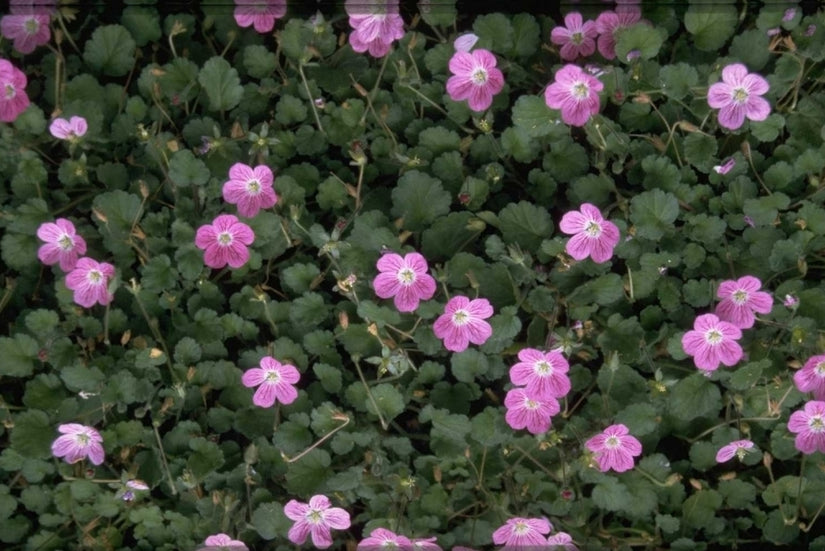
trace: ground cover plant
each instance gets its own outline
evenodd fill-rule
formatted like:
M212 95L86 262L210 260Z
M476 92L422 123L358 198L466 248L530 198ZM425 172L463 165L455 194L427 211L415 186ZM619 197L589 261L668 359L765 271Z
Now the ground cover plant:
M821 282L825 267L825 15L817 4L574 3L552 13L465 12L453 2L313 4L240 1L192 9L141 2L118 8L14 2L0 20L0 319L0 540L4 549L180 550L185 549L702 549L825 548L825 290Z

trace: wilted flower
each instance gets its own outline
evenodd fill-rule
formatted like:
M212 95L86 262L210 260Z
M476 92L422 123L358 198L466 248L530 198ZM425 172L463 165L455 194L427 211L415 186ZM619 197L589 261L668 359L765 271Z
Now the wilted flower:
M497 60L492 53L484 49L478 49L471 52L458 51L454 53L449 62L449 69L452 74L446 84L446 89L452 100L457 101L468 100L469 107L475 111L482 111L488 108L493 100L493 96L501 91L504 85L504 78L500 70L496 68Z
M62 458L68 463L72 464L82 460L87 457L95 466L103 463L105 454L102 445L103 440L99 432L91 427L74 423L58 425L58 431L62 434L51 444L51 451L55 457Z
M89 308L95 304L108 305L115 296L108 290L109 279L115 276L115 269L113 265L105 262L100 263L88 257L83 257L78 260L74 267L66 276L65 283L67 288L74 291L74 301L81 306Z
M710 107L720 109L718 116L719 123L722 127L733 130L738 129L744 122L745 118L755 121L761 121L767 118L771 111L770 104L761 96L769 90L768 81L758 74L748 72L746 66L739 63L726 65L722 72L722 81L711 85L708 91L708 103Z
M600 105L599 93L603 88L603 83L580 68L576 65L569 64L556 71L554 81L545 89L545 102L551 108L560 110L563 122L575 126L583 126L594 114L598 113Z
M592 56L596 49L596 40L598 33L595 23L590 20L584 22L580 12L570 12L564 18L564 26L555 26L551 32L551 43L561 45L560 56L564 61L573 61L580 57Z
M310 499L308 504L292 499L284 506L284 513L287 517L295 522L288 532L288 539L297 545L302 545L310 535L315 546L320 549L325 549L331 546L333 542L330 532L331 528L340 530L349 528L351 523L349 513L342 508L332 507L329 499L323 495L314 495Z
M628 428L622 424L615 424L607 428L601 433L589 439L585 444L586 448L595 454L595 458L602 473L612 469L618 472L623 472L633 468L634 464L634 457L642 454L642 447L639 441L629 433Z
M287 10L287 4L286 0L235 0L234 18L237 24L241 27L246 27L253 26L258 33L269 33L274 27L276 20L284 17Z
M724 175L728 173L736 164L735 159L731 157L727 159L720 165L715 165L712 169L718 174Z
M732 366L742 359L744 353L737 341L742 335L741 329L731 323L723 321L713 314L705 314L697 317L694 323L694 329L685 333L682 339L682 347L686 354L693 356L696 367L705 371L715 371L721 362L727 366Z
M788 308L794 308L799 304L799 299L793 295L790 294L786 294L783 301L783 305Z

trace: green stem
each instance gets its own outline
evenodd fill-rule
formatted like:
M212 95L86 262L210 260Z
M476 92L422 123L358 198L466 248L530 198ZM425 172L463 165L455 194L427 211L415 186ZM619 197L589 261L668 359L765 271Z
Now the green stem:
M159 449L162 462L162 466L167 478L172 494L173 495L177 495L177 491L166 457L161 438L159 434L157 421L152 421L153 429Z

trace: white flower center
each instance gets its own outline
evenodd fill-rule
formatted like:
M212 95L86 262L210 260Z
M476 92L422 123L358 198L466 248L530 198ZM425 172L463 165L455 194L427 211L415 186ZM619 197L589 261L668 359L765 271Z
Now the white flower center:
M570 35L570 39L573 44L578 45L582 44L583 40L584 40L584 36L582 32L575 32Z
M589 220L585 227L584 231L589 237L593 238L597 238L602 234L602 229L600 224L593 220Z
M246 187L246 191L251 195L258 195L261 191L261 185L259 181L255 179L247 181Z
M64 251L68 251L72 249L74 245L72 238L67 234L63 234L57 241L58 246Z
M742 87L738 87L733 89L732 96L732 100L740 104L744 104L748 99L749 95L746 89Z
M397 281L403 285L409 285L415 282L416 278L416 274L410 267L405 267L397 272Z
M272 383L276 383L280 381L281 377L279 372L275 370L267 370L265 377L265 382Z
M605 441L605 446L609 449L616 449L620 447L621 441L619 437L615 436L609 436Z
M98 285L103 279L103 274L98 270L93 269L88 272L87 278L90 283L94 285Z
M716 345L722 342L723 338L722 334L718 329L712 328L705 333L705 337L706 343L712 345Z
M488 79L488 75L487 71L483 68L478 67L474 71L471 78L474 84L478 85L482 85L486 83Z
M538 409L539 405L537 401L527 398L524 403L525 408L530 410L534 410Z
M470 316L468 312L460 309L453 313L452 320L453 324L458 326L462 326L468 323Z
M548 362L544 360L539 360L534 365L534 372L540 376L551 375L553 372L553 366Z
M77 444L84 447L88 445L90 441L90 438L88 434L84 432L79 433L75 434L75 440Z
M316 509L311 509L307 514L305 518L309 523L317 525L322 523L324 519L321 511Z
M5 95L7 99L11 99L15 97L16 95L16 91L13 85L9 84L6 84L5 89Z
M233 236L228 232L224 231L224 232L219 233L217 237L217 241L220 246L228 246L232 244L233 240Z
M747 292L743 289L739 289L732 294L732 300L737 306L741 306L747 303L749 296Z
M821 378L825 377L825 361L824 361L817 363L814 368L815 374Z
M571 94L577 99L581 100L585 99L589 97L589 87L586 83L582 82L576 82L571 88Z
M40 25L36 18L33 17L26 20L24 24L24 28L26 33L30 35L34 35L38 32Z
M808 421L808 426L811 432L817 433L821 433L825 431L825 422L822 415L813 415Z
M524 535L530 532L530 528L528 524L524 522L516 522L514 527L513 532L518 535Z

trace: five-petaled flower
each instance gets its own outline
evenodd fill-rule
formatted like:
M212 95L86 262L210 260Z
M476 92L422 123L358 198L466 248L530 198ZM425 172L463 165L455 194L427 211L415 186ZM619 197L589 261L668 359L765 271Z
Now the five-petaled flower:
M569 363L558 350L544 352L531 348L525 348L518 352L519 362L512 366L509 372L512 383L516 385L525 385L525 390L531 395L541 397L562 398L570 391L571 385L569 378L566 374L569 369Z
M30 102L25 90L27 83L27 79L25 74L7 60L0 58L0 121L5 122L13 122L21 112L27 108Z
M562 119L567 124L574 126L584 126L593 114L598 113L600 106L599 92L603 89L603 83L574 64L567 64L555 73L554 81L545 89L545 102L551 108L560 110Z
M720 109L718 116L719 123L722 127L732 130L738 129L744 122L745 118L755 121L762 121L767 118L771 110L770 104L761 96L769 90L769 82L760 75L748 73L747 67L740 63L726 65L722 71L722 81L711 85L708 91L708 103L710 107Z
M49 130L52 136L59 139L70 141L75 141L86 134L88 127L86 119L79 116L72 116L69 120L62 118L55 118L50 125Z
M247 387L258 387L253 397L253 403L258 406L266 408L274 405L276 401L286 405L291 403L299 396L294 385L300 380L300 374L294 366L289 364L282 364L271 356L266 356L261 359L259 367L249 369L242 375L242 383Z
M717 296L722 299L715 309L715 313L721 320L729 322L741 329L751 328L755 321L754 313L767 314L771 312L773 304L772 296L766 292L760 290L762 283L758 278L751 276L745 276L735 280L724 281L720 284L717 291Z
M625 4L617 6L615 11L606 11L601 13L597 18L595 22L596 30L599 35L597 42L597 47L601 55L606 59L614 59L616 55L615 51L617 31L629 27L633 25L641 20L641 11L638 6Z
M436 289L436 284L434 278L428 274L428 265L426 260L421 254L413 252L406 254L403 258L395 253L388 253L381 256L377 262L377 268L380 272L373 281L373 287L377 296L384 299L394 297L394 303L397 309L402 312L412 312L418 307L419 301L431 299Z
M485 320L493 315L493 309L488 300L482 298L471 300L464 296L458 295L450 299L446 305L444 313L436 320L433 326L433 331L438 338L442 339L446 348L454 352L460 352L466 349L470 343L481 345L492 335L492 328Z
M561 58L566 61L573 61L577 58L589 56L595 52L598 32L594 21L583 21L582 15L577 12L570 12L564 18L564 26L557 26L551 30L551 42L561 46L560 53Z
M305 503L292 499L284 506L284 513L287 517L295 522L288 532L288 539L297 545L302 545L310 535L314 545L320 549L325 549L331 546L333 542L330 529L342 530L349 528L351 523L349 513L342 508L332 507L329 499L323 495L315 495L310 498L309 503Z
M583 203L578 211L569 211L563 216L559 226L562 232L573 235L566 245L566 252L576 260L583 260L589 256L595 263L602 263L607 261L612 257L614 247L618 244L620 237L618 227L611 222L604 219L598 208L591 204Z
M715 371L721 362L727 366L734 366L743 356L743 350L737 341L742 335L741 329L731 323L723 321L713 314L706 314L696 317L694 324L694 329L686 332L682 338L682 346L685 353L694 357L694 362L697 368L706 371Z
M716 456L716 461L720 463L728 461L735 456L739 457L740 461L744 458L745 454L754 447L754 443L746 439L731 442L720 449Z
M74 291L74 301L81 306L89 308L95 304L108 305L115 296L108 289L109 281L115 274L115 269L113 265L105 262L98 262L86 256L78 260L74 267L66 276L65 283L67 288Z
M91 427L75 423L58 425L58 430L62 435L55 439L51 446L51 451L55 457L62 458L68 463L72 464L87 458L95 465L103 464L104 458L103 439L98 431Z
M46 11L30 8L21 13L5 15L0 20L0 32L3 36L12 40L14 48L25 55L33 52L36 47L47 43L50 39L50 17Z
M228 535L224 533L217 533L219 534L210 535L204 542L205 547L201 547L196 551L248 551L248 548L243 541L233 539Z
M605 472L612 469L618 472L624 472L634 467L634 457L642 453L642 445L636 438L629 434L628 428L622 424L615 424L608 427L601 433L587 440L585 444L586 448L594 453L594 457L598 464L600 471Z
M548 431L551 425L551 418L560 412L560 405L556 398L549 396L544 396L532 394L525 389L520 387L509 390L505 397L504 404L507 409L505 419L509 426L515 430L526 429L533 434L540 434Z
M53 265L59 263L60 269L67 273L73 270L77 263L78 257L86 253L87 247L85 240L76 233L75 227L70 220L59 218L53 223L44 223L40 225L36 233L38 238L45 242L38 250L38 257L45 265Z
M469 107L474 111L482 111L488 108L493 100L493 96L501 91L504 85L504 78L502 72L496 67L497 61L494 55L486 49L478 49L470 52L456 51L449 61L449 69L452 74L446 84L446 89L452 100L457 101L468 100Z
M816 400L825 400L825 355L817 355L808 359L802 368L795 373L793 377L795 385L800 392L811 392Z
M494 531L492 535L493 542L497 545L505 545L504 549L514 551L521 549L534 547L538 549L546 546L546 535L552 531L553 527L551 523L545 518L527 518L515 517L507 520L506 523Z
M196 233L195 242L198 247L204 250L204 263L211 268L222 268L228 264L231 268L238 268L242 266L249 260L250 254L247 247L254 241L254 233L249 226L241 222L233 215L223 215L216 216L211 225L207 224L199 227Z
M243 163L234 163L229 170L229 180L224 183L222 190L223 197L226 202L237 205L239 214L245 217L253 217L262 209L270 208L277 203L278 198L273 188L273 173L267 165L259 165L253 168Z
M358 551L396 550L409 551L412 545L410 539L405 536L397 534L385 528L376 528L371 531L370 535L359 542L356 549Z
M354 51L361 53L368 51L373 57L380 58L388 54L393 42L404 36L403 19L399 13L399 0L345 0L345 10L349 17L349 23L353 30L349 36L349 42Z
M795 412L791 414L788 424L789 431L798 435L795 438L795 447L804 454L810 454L817 451L821 452L825 452L825 402L821 401L810 401L805 404L803 409Z
M276 20L282 18L286 14L287 8L287 4L286 0L235 0L234 18L237 24L242 27L246 27L253 26L256 31L261 34L270 32L274 27Z

